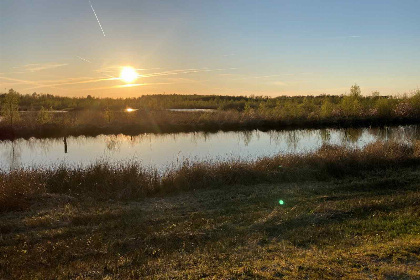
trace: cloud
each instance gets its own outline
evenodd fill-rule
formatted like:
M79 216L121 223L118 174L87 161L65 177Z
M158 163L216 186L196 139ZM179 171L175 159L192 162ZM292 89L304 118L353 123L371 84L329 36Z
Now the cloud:
M35 85L37 86L33 88L41 88L45 87L58 89L63 90L62 88L58 88L53 85L50 85L37 82L33 81L24 80L11 78L2 76L0 76L0 80L4 80L13 82L13 84L24 84ZM9 82L8 84L10 84Z
M90 61L87 59L86 59L79 56L75 56L78 58L83 61L90 63L92 62Z
M355 35L349 35L347 36L337 36L333 38L360 38L363 36Z
M50 69L52 69L60 67L66 66L69 64L59 63L46 63L42 64L29 64L18 67L14 67L14 69L18 69L20 73L29 72L36 72L45 70Z
M165 85L174 84L172 83L144 83L140 84L132 84L120 85L104 87L92 88L90 88L82 89L87 91L104 90L111 89L124 88L128 88L142 86L148 86L161 85Z
M269 84L280 86L283 86L288 85L284 82L280 81L275 81Z

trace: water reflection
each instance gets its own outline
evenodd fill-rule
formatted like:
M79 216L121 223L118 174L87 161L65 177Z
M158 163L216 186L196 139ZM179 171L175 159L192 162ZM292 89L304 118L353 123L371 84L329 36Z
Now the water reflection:
M8 165L10 170L12 170L20 167L21 166L20 162L21 154L21 145L19 145L18 140L14 141L8 141L8 143L6 143L6 149L2 149L1 152L2 156L2 160Z
M319 131L322 142L325 143L330 141L331 137L330 131L327 129L320 129L320 131Z
M344 130L342 142L346 142L354 144L357 143L362 136L364 132L362 129L348 128Z
M377 140L406 142L420 139L420 131L417 126L401 126L397 127L353 129L355 128L342 129L296 130L286 131L270 131L266 132L258 131L226 132L211 133L199 132L168 134L150 134L146 133L135 136L117 135L101 135L97 137L67 137L59 139L20 139L13 141L0 141L0 168L7 170L22 167L45 167L50 168L60 164L71 166L78 165L84 166L100 160L106 160L111 163L132 160L141 161L144 165L162 167L173 166L179 164L185 159L214 161L232 158L251 159L283 153L306 153L316 150L324 144L342 145L349 147L362 147Z

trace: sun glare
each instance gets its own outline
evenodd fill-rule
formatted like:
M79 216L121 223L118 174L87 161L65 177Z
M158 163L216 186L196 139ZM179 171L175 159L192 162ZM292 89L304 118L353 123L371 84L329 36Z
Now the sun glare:
M138 77L138 75L134 68L130 67L124 67L121 71L120 75L120 79L127 83L131 83L135 81Z

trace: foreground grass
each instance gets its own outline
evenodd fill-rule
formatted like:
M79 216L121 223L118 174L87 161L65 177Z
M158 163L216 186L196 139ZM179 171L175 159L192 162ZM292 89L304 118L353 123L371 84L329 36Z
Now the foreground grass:
M24 169L7 172L0 172L0 211L22 210L30 206L30 198L46 193L64 194L79 197L90 197L96 200L116 199L121 200L130 200L181 191L241 184L271 183L286 182L301 182L309 180L329 180L351 175L358 176L366 170L380 170L420 165L420 141L415 141L410 144L405 144L390 142L378 142L370 144L362 149L353 149L327 145L312 153L303 155L280 155L249 162L247 161L233 160L225 162L185 162L179 167L160 173L154 169L144 169L141 165L136 163L113 166L103 163L98 163L86 168L57 167L56 169Z
M73 197L68 195L44 193L31 199L29 208L24 211L3 213L0 217L0 279L229 279L418 279L420 260L420 171L417 166L401 168L389 168L360 172L358 177L350 176L327 181L312 180L305 182L242 184L187 191L168 196L155 196L134 201L98 200L88 196ZM279 205L279 198L285 201L285 205Z

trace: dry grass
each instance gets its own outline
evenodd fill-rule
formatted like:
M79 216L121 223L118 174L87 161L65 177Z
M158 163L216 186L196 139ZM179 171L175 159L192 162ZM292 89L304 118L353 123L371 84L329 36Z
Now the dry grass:
M105 163L98 163L86 168L76 168L58 167L52 170L17 170L10 173L0 173L0 211L18 210L29 206L28 201L33 197L43 193L52 193L65 194L78 197L86 196L99 200L108 199L129 200L179 191L239 184L250 184L268 182L295 182L313 180L327 180L351 175L355 176L362 175L365 170L383 170L406 166L417 166L420 161L420 141L410 144L403 144L378 142L369 145L362 149L351 149L332 146L324 146L316 152L305 155L281 155L271 158L265 158L251 162L241 161L234 161L210 163L206 162L191 163L187 161L179 168L170 170L162 174L155 170L145 169L140 165L134 163L111 166Z
M125 202L112 200L98 201L88 197L71 198L63 195L44 195L33 200L32 206L25 211L5 213L0 216L0 279L418 279L420 275L419 203L420 199L419 171L416 166L396 169L378 169L364 174L363 178L350 177L319 182L271 183L248 185L236 185L182 192L174 195L148 198L137 201ZM285 205L279 205L278 199L284 200Z

